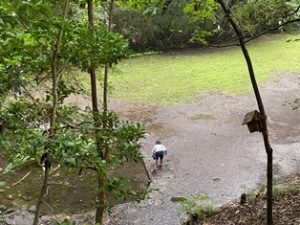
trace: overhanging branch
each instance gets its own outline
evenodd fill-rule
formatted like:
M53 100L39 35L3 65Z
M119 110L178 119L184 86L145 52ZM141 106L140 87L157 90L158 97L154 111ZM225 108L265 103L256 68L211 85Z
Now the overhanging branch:
M300 22L300 18L295 18L297 19L290 20L285 22L280 25L273 27L262 32L252 37L246 36L242 38L244 38L247 40L244 40L243 44L250 42L252 40L254 40L270 32L275 31L281 28L282 27L292 23L299 22ZM236 43L221 45L217 45L213 44L218 42L213 42L215 43L209 45L210 47L221 48L237 46L240 46L240 43ZM236 41L236 38L235 40L232 41Z

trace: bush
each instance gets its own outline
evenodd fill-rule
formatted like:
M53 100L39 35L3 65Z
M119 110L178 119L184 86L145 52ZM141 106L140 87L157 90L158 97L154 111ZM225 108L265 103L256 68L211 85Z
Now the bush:
M190 199L186 199L180 202L182 207L183 211L189 215L190 219L194 221L197 220L202 220L206 218L210 217L216 214L217 211L213 205L211 201L207 196L203 195L195 195Z
M273 199L274 201L278 201L281 198L285 196L291 194L289 195L294 195L299 194L300 190L299 186L295 185L290 185L278 184L273 187Z

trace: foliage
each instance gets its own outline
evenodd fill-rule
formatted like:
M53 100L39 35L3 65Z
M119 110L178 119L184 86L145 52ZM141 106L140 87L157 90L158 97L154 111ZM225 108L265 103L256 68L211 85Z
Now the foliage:
M164 1L162 0L126 0L124 1L119 1L118 4L120 7L129 9L144 13L144 14L149 15L155 15L157 11L164 3Z
M66 219L62 220L64 221L55 221L54 225L76 225L76 223L70 220Z
M121 35L107 31L105 27L101 26L95 26L92 32L91 28L90 30L88 23L84 21L82 22L72 21L68 24L65 37L67 39L64 43L62 48L66 55L64 56L67 58L69 57L74 66L80 67L83 71L87 71L91 66L96 68L107 64L111 65L118 62L122 58L126 57L127 53L127 43L123 39Z
M155 13L151 13L152 16L142 10L135 10L130 7L126 7L122 6L115 9L114 12L114 22L115 24L114 31L121 33L129 42L131 47L135 50L141 51L150 50L164 50L172 48L180 48L190 46L192 46L190 42L194 30L198 27L202 27L202 28L210 26L208 23L190 22L188 16L183 11L186 5L190 1L186 0L172 0L170 1L164 1L164 4L158 4L154 5L155 9Z
M292 185L278 184L273 186L273 199L274 201L278 201L282 198L288 195L295 195L299 194L300 190L298 185Z
M6 152L10 154L9 163L4 170L4 174L32 160L39 162L46 149L51 153L51 161L58 163L65 168L73 168L96 171L101 174L114 169L127 162L138 161L142 159L140 151L141 145L138 141L144 137L145 131L142 125L119 120L116 114L112 112L99 115L102 122L106 122L110 125L105 130L99 127L99 135L101 142L102 149L110 149L110 155L106 161L99 157L99 153L96 148L94 131L93 126L93 114L89 109L81 110L73 106L62 106L58 108L58 118L55 127L55 135L51 136L47 135L48 114L36 116L39 120L33 120L36 110L35 105L23 99L22 102L16 102L10 103L1 111L1 121L5 121L2 136L0 140L0 147L2 152ZM105 192L110 193L117 199L123 200L134 199L138 200L141 196L130 188L122 176L108 176L106 184L102 187ZM100 207L107 208L107 204Z
M97 169L103 169L122 164L128 161L137 161L141 160L141 154L139 150L141 146L137 141L144 137L145 131L142 125L119 120L116 114L112 112L100 114L100 120L109 124L109 128L99 130L99 136L102 142L102 148L107 148L111 149L111 155L107 163L97 156L99 153L95 150L93 126L93 113L88 109L83 111L76 107L72 106L60 106L57 111L57 121L55 125L55 135L50 137L47 134L47 124L49 124L47 105L46 103L44 108L40 101L37 103L33 103L21 97L20 101L10 103L1 111L0 118L3 131L0 143L1 149L8 152L13 149L14 154L6 171L34 159L38 162L46 147L50 150L52 159L68 167L85 168L93 166ZM120 184L119 178L110 184L110 188L113 189Z
M109 148L111 151L110 158L106 161L99 157L99 153L95 150L93 127L92 112L87 109L85 116L85 120L79 128L80 133L73 136L65 130L61 131L56 144L55 149L65 149L64 154L68 159L67 161L71 166L81 168L79 167L87 168L93 166L98 170L100 170L115 166L131 160L136 161L141 160L141 154L139 150L141 146L138 142L139 139L144 137L144 128L139 124L133 124L127 121L120 121L116 114L112 112L99 114L99 118L102 123L107 122L110 126L106 129L101 129L101 125L97 128L99 132L98 134L101 141L101 149ZM82 146L74 148L76 144L76 139L79 143L84 142L86 146ZM57 154L59 154L62 151L57 150ZM71 140L65 140L68 136ZM58 146L62 144L62 147Z
M114 31L122 34L129 42L132 48L139 51L156 50L165 50L171 48L186 47L191 46L191 40L193 43L208 44L217 41L221 42L230 39L234 39L235 35L225 16L216 1L212 0L197 0L193 1L185 0L170 0L162 2L158 1L141 2L133 1L120 4L118 8L114 10ZM299 4L296 0L291 1L281 0L254 0L242 1L230 0L228 3L234 15L234 19L247 36L253 37L260 33L279 25L279 24L299 16L299 13L294 13ZM297 27L297 24L292 25Z
M191 199L187 200L180 201L181 206L183 211L187 213L190 217L191 219L196 220L202 220L206 218L208 218L216 214L216 210L213 206L211 201L207 196L203 195L197 195L199 196L193 195Z
M214 30L215 29L210 26L209 25L209 29L205 29L205 23L207 23L207 21L213 21L213 25L214 24L216 19L215 18L214 12L218 9L218 4L213 0L205 0L207 1L200 0L196 0L190 2L185 6L184 11L187 15L189 15L191 22L196 23L199 25L195 27L192 40L195 42L200 42L198 43L206 44L206 38L214 34Z
M232 4L231 9L235 17L235 19L241 28L248 34L252 36L256 36L255 35L273 27L275 27L284 22L290 19L294 18L295 14L293 12L299 4L295 1L277 0L253 0L243 2L245 1L236 2Z
M68 219L64 219L63 221L56 221L55 220L54 225L76 225L76 222L72 221ZM94 225L100 225L98 223ZM83 224L86 225L90 225L88 224Z
M108 31L101 21L96 21L93 30L77 9L78 6L76 2L72 5L74 10L68 11L68 18L60 18L61 10L63 2L34 0L30 1L13 1L5 0L0 3L0 45L0 78L2 82L0 87L1 107L0 117L1 133L0 146L2 150L10 155L10 163L6 168L5 173L29 161L34 160L42 164L43 155L47 152L50 156L50 160L67 168L91 169L101 176L108 173L111 169L121 165L126 162L141 160L140 145L139 140L144 137L145 130L142 125L119 120L116 114L112 112L96 114L88 108L84 110L64 104L64 100L72 94L81 94L82 90L76 82L72 81L67 77L74 67L87 72L91 66L97 68L107 65L112 66L127 55L127 45L122 36ZM125 198L129 195L136 196L124 183L122 178L113 176L108 178L106 183L101 188L108 192L114 192L117 197ZM22 97L18 97L14 102L10 100L4 105L2 104L11 89L21 85L26 91ZM56 106L52 101L56 90L53 86L49 86L51 74L53 77L53 66L57 67L57 90L58 100ZM56 45L57 37L63 26L64 28L60 48ZM54 65L53 54L58 50L58 62ZM36 97L37 86L42 84L40 96ZM50 116L54 110L55 121L52 127ZM109 150L109 157L105 159L100 156ZM95 116L100 122L96 128L94 121ZM95 148L100 145L102 153ZM103 123L109 125L104 127Z
M20 86L32 85L33 79L37 84L49 77L51 66L52 47L54 44L58 31L63 24L65 28L65 33L63 39L62 47L59 53L60 59L59 67L61 68L60 73L64 72L72 65L80 68L85 71L91 66L97 67L107 64L111 65L118 62L122 58L126 57L127 53L127 44L120 35L108 32L100 23L97 23L93 32L89 28L88 22L80 17L75 17L76 11L69 12L75 14L68 19L63 21L58 16L60 4L49 2L34 1L18 1L14 2L8 1L4 1L0 3L0 17L1 19L0 34L0 101L3 103L8 91Z

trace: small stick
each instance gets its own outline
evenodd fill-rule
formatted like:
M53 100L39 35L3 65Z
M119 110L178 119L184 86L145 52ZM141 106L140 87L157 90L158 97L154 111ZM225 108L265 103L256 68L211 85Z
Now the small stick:
M58 166L53 169L55 170L53 170L49 173L50 175L60 168L61 167L60 164Z
M14 186L15 186L24 180L29 176L32 171L33 170L29 171L26 175L25 173L25 177L24 175L20 180L13 184L11 185Z
M148 183L150 184L152 181L152 179L148 170L146 166L146 164L144 160L145 159L142 159L142 163L144 167L146 174L148 178Z

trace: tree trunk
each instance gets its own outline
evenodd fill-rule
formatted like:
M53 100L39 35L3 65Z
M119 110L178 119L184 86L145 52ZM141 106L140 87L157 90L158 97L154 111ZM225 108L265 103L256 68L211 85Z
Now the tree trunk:
M103 108L104 112L107 112L108 108L108 96L107 98L108 92L108 78L109 66L110 65L106 64L104 70L104 75L103 92ZM108 31L110 32L112 28L112 13L114 5L114 0L111 0L109 6L108 23Z
M230 9L226 6L223 0L217 0L219 4L220 4L236 34L237 34L242 51L247 64L248 69L252 85L256 98L258 106L261 116L263 128L262 133L266 152L267 156L267 225L273 225L272 212L272 191L273 183L272 185L273 177L273 150L271 146L269 141L265 110L259 90L257 84L252 64L251 59L245 45L244 40L244 36L242 32L232 18Z
M103 111L105 115L106 116L108 109L108 80L109 66L107 63L104 68L104 72L103 91ZM112 26L112 13L114 5L114 0L110 0L109 6L108 21L108 25L107 29L110 33L111 32ZM109 148L105 145L104 158L104 160L107 160L109 157L110 152ZM105 119L103 122L103 129L106 130L107 128L107 123Z
M41 189L38 201L36 207L35 215L33 225L38 225L39 223L39 219L41 211L41 207L43 203L45 196L46 198L48 187L49 169L49 168L47 165L45 168L43 184Z
M106 193L103 189L105 182L103 174L99 173L98 172L97 178L98 176L98 190L96 206L96 215L95 222L101 225L103 221L104 211L105 204L106 200Z
M101 122L99 116L99 112L97 96L97 84L95 68L91 67L89 70L91 82L92 107L93 113L95 132L95 134L96 148L99 156L102 160L104 157L104 155L101 148L101 141L99 138L98 133L99 133L97 128L99 128L101 124ZM106 200L106 193L103 187L105 186L105 177L102 173L98 171L97 175L98 183L98 192L97 197L96 214L95 223L102 224L104 211L104 208ZM93 1L91 0L87 0L88 6L88 19L91 31L93 31L94 26L93 5Z
M49 137L52 138L55 132L54 130L54 126L56 118L57 102L57 97L58 75L58 56L60 49L60 47L64 30L64 26L62 24L62 27L59 32L57 36L56 42L53 49L52 60L51 64L52 82L52 109L50 117L50 122ZM50 154L46 148L46 158L44 164L45 168L43 184L38 201L36 207L35 215L33 225L38 225L41 211L41 207L45 197L47 195L50 164ZM67 16L68 8L69 4L69 0L65 0L64 4L63 13L63 20L65 20Z
M99 111L98 107L97 94L97 88L96 77L96 73L95 68L91 67L89 70L91 82L91 86L92 104L92 108L94 113L98 113ZM88 0L88 19L90 28L93 32L94 25L93 8L93 0ZM94 117L95 119L95 114Z

